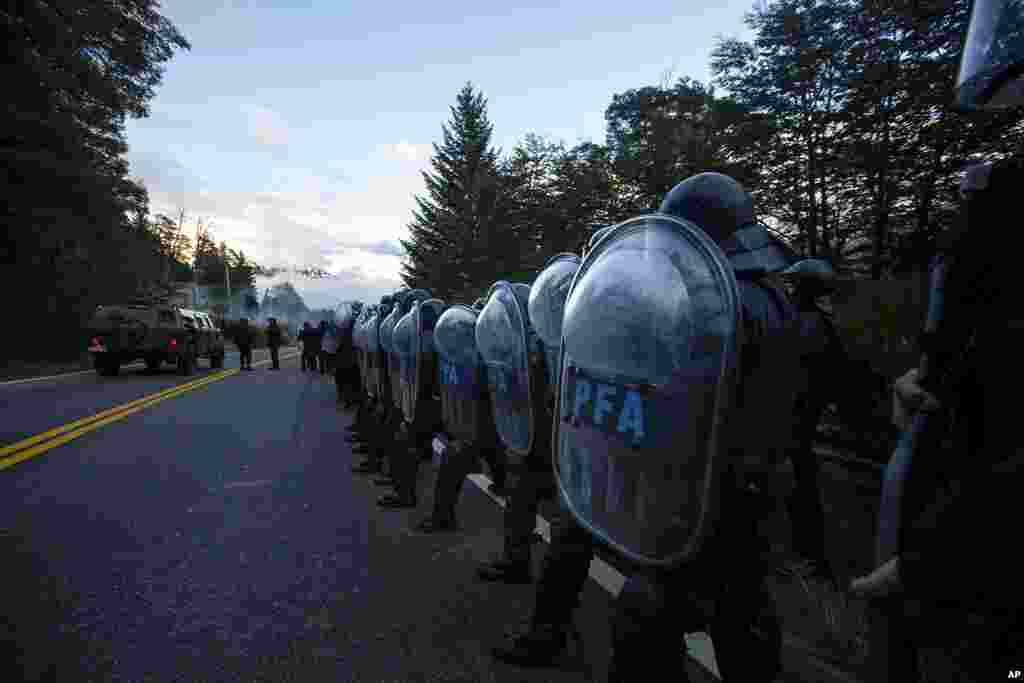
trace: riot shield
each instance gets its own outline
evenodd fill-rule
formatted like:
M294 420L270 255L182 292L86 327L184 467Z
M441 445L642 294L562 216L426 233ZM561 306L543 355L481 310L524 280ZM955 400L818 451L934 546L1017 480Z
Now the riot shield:
M478 348L485 364L488 387L491 396L494 419L498 434L509 453L512 463L520 462L532 451L535 434L535 413L531 391L529 366L531 349L527 326L528 287L524 285L517 287L505 281L499 281L492 286L487 303L477 318L475 333Z
M403 313L400 302L393 309L382 325L381 329L382 345L387 357L387 368L390 400L396 409L401 409L400 360L394 345L394 330ZM383 342L386 336L387 341L386 346Z
M367 320L366 327L367 365L368 367L368 392L371 397L376 399L379 392L380 355L379 334L379 315L375 310Z
M528 306L530 323L542 343L545 355L545 366L550 387L555 388L558 383L562 326L565 302L574 277L580 266L580 258L573 254L566 253L557 255L549 259L531 287Z
M441 387L442 418L447 432L456 440L479 442L483 439L482 428L485 408L482 381L482 365L477 348L475 330L478 313L470 307L457 305L445 311L438 320L434 333L434 342L437 349Z
M366 358L365 345L363 333L363 326L365 321L366 313L362 311L354 323L353 334L353 342L356 352L356 357L359 369L360 379L360 389L363 394L367 393L366 366Z
M573 282L565 307L562 332L561 388L554 437L553 459L561 497L580 525L622 554L639 564L669 566L687 562L697 553L717 514L717 484L725 453L724 419L729 416L737 385L742 327L740 292L730 263L721 249L697 225L669 216L656 214L625 221L606 234L584 261Z
M409 415L413 410L411 404L413 400L412 393L415 380L415 330L413 312L419 302L415 302L412 310L404 315L395 326L393 337L393 345L398 356L399 364L401 406L403 417Z
M414 423L421 402L433 400L433 392L436 387L437 365L434 344L434 331L437 321L446 306L440 299L431 299L414 305L411 312L414 333L412 353L410 357L412 367L409 373L411 381L409 399L403 406L403 412L407 422Z

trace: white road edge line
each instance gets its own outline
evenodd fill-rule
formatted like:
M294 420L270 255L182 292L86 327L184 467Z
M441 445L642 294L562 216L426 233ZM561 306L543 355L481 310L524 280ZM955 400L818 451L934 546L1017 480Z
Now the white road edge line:
M717 678L721 679L712 642L709 635L703 632L686 635L687 653ZM598 557L594 557L590 565L589 576L612 596L617 596L625 582L625 578L614 568ZM488 490L491 480L483 474L471 474L467 477L486 495L504 508L507 501L494 495ZM537 530L550 545L550 524L537 514Z

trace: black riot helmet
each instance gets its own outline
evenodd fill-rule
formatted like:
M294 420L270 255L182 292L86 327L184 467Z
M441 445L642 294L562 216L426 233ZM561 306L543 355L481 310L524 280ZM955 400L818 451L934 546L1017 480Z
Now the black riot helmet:
M739 229L755 222L753 199L740 183L728 176L720 173L706 172L691 177L677 184L667 195L659 208L659 212L688 220L696 224L720 246Z
M801 306L805 306L810 304L819 297L825 296L834 291L836 276L832 267L828 262L821 259L805 259L796 262L780 274L788 285L787 290Z
M1016 0L974 0L956 83L956 105L964 111L1004 109L1024 105L1024 4Z
M739 182L724 174L709 172L693 176L677 184L663 200L658 212L689 221L701 228L725 252L738 275L776 273L790 266L797 258L794 252L756 220L752 198Z

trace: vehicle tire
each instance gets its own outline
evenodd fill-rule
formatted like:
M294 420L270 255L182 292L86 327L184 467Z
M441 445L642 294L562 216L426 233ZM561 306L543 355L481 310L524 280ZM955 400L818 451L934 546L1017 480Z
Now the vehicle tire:
M224 362L224 356L221 354L216 354L210 357L210 365L212 369L218 369L223 368Z
M95 359L95 366L96 370L99 375L109 377L116 376L119 374L120 362L116 357L100 356Z
M160 368L162 363L162 359L157 356L147 356L145 359L145 364L148 371L154 373L158 372Z
M193 374L195 362L194 356L190 351L179 355L179 370L181 375L187 376Z

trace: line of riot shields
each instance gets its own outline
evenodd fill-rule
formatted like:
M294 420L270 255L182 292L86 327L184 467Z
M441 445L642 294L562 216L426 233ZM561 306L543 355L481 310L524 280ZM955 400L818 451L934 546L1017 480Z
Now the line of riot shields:
M361 396L349 439L364 458L352 471L377 475L376 483L394 490L377 501L384 508L416 508L418 472L425 462L437 467L431 511L416 527L426 533L457 530L457 502L466 477L487 463L506 494L503 557L476 569L481 579L529 583L530 551L539 500L554 497L575 528L646 575L670 576L688 566L702 566L702 581L716 582L705 558L722 554L722 520L722 479L772 467L789 449L799 372L797 336L786 336L790 318L784 294L756 279L793 265L781 246L751 220L725 238L692 220L665 212L642 216L596 231L582 254L561 253L550 258L529 284L499 280L474 304L444 302L425 289L404 289L353 312L352 338ZM746 354L751 336L770 341L756 347L761 357ZM739 489L757 488L765 482L752 475ZM763 604L753 592L742 598L759 610ZM760 452L761 463L750 463L752 451ZM708 628L699 618L693 628Z

